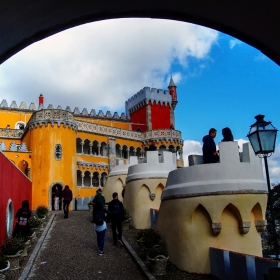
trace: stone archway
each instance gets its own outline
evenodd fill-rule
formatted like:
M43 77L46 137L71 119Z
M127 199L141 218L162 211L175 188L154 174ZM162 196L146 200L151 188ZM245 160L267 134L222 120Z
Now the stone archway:
M280 26L279 12L280 8L280 1L247 1L245 6L244 1L229 0L225 1L221 0L211 1L204 0L188 1L179 0L169 1L156 0L152 1L142 0L136 0L132 1L126 0L121 1L119 0L97 1L85 0L81 2L74 0L49 1L43 0L41 1L32 1L28 3L21 1L2 1L1 8L1 24L0 31L1 35L0 50L0 64L16 53L35 42L62 31L79 25L100 20L130 17L144 17L175 20L194 23L224 32L237 38L258 49L277 63L280 64Z
M54 199L53 201L54 196L53 193L56 186L58 186L60 193L59 210L63 209L62 208L62 200L61 195L63 188L64 190L65 184L60 181L55 181L57 182L53 182L50 186L49 191L49 198L48 209L51 211L55 210L54 209Z

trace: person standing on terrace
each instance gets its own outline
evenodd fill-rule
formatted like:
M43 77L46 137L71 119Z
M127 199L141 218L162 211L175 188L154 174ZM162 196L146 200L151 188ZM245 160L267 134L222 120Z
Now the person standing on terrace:
M202 140L203 142L203 149L202 147L203 153L203 159L205 164L210 163L216 163L219 161L219 157L218 152L216 149L216 145L214 141L214 139L216 136L217 131L215 128L211 128L209 131L209 135L204 136Z

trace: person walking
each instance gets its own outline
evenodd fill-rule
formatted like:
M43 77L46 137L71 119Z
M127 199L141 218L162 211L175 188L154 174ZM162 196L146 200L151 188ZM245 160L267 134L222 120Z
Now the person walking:
M64 219L68 218L69 209L69 205L71 202L73 197L72 192L69 187L70 186L66 185L62 192L63 203Z
M19 209L18 210L15 217L17 218L17 221L13 232L13 236L21 235L24 236L28 236L30 232L29 221L30 216L31 218L31 211L29 208L29 202L28 200L24 200L23 202L22 200L22 207Z
M124 210L123 203L118 200L118 194L119 193L115 192L112 195L113 199L108 205L108 209L110 214L109 218L111 223L113 236L114 245L115 245L119 244L119 246L123 246L122 237L122 225L124 221Z
M95 209L93 213L93 218L94 228L96 232L97 238L97 249L99 253L99 255L104 255L104 249L105 237L107 226L105 219L105 213L109 214L109 212L108 210L104 208L103 204L101 202L97 201L95 204Z
M60 193L58 187L58 186L55 187L54 198L54 209L55 211L59 210L59 199Z
M93 199L92 201L93 205L92 215L94 216L94 207L96 202L98 202L102 203L103 207L105 206L105 198L103 194L102 195L102 190L99 188L96 192L96 194ZM91 222L92 224L93 222L93 218Z

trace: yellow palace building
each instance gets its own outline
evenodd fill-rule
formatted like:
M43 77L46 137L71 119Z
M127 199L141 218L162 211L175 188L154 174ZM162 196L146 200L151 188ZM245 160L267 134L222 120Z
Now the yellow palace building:
M145 87L125 102L126 113L121 114L101 111L97 113L93 108L90 112L85 108L81 111L76 107L73 112L68 105L64 110L60 105L56 109L51 105L45 106L43 94L39 95L39 103L38 107L33 103L28 107L24 101L18 106L15 100L9 106L5 99L0 104L0 151L15 164L32 182L32 210L41 205L46 205L49 209L53 209L53 192L56 185L61 191L67 184L73 192L74 202L71 209L82 209L83 201L94 196L98 187L104 188L110 170L117 164L118 160L129 162L130 156L144 157L151 141L155 140L158 151L169 151L177 154L177 167L184 167L182 156L183 143L181 132L175 129L175 122L174 113L177 102L176 87L171 77L168 90Z

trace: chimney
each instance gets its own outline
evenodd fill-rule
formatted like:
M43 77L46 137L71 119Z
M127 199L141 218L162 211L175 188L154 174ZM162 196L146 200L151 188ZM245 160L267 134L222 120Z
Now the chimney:
M42 94L40 94L39 99L39 108L42 107L44 107L44 98Z

